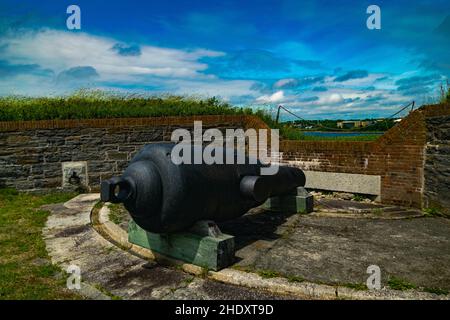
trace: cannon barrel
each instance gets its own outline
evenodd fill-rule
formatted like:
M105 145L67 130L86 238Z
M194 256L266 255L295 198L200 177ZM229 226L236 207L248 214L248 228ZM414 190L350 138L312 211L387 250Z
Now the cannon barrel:
M190 227L197 221L202 220L226 221L243 215L250 209L264 203L269 197L286 194L293 191L296 187L305 185L305 174L298 168L281 166L275 175L260 175L260 169L264 166L259 162L249 165L247 157L245 164L175 164L171 159L171 154L174 143L157 143L147 145L133 158L121 177L114 177L101 183L101 200L106 202L123 203L135 222L146 231L157 233L167 233L180 231ZM192 152L203 150L197 150L192 146Z

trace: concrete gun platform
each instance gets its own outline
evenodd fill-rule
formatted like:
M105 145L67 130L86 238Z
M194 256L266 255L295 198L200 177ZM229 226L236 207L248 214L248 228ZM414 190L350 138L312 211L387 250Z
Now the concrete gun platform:
M113 295L127 299L256 299L260 298L275 299L347 298L364 299L447 299L450 286L450 220L438 217L424 217L421 211L375 205L365 205L343 202L324 202L329 206L308 215L273 213L257 207L238 219L220 224L222 231L235 235L237 262L231 267L218 272L211 272L206 276L192 276L176 268L165 267L138 257L104 239L91 226L90 210L97 200L94 195L82 195L65 204L46 208L52 211L45 231L47 248L55 263L66 264L70 263L81 264L87 282L99 284ZM130 217L123 208L111 204L107 215L118 230L124 235ZM363 287L368 276L366 272L368 265L378 265L381 270L382 290L368 290ZM340 212L348 205L364 211ZM90 196L89 206L83 205L82 199ZM399 282L406 291L394 290Z

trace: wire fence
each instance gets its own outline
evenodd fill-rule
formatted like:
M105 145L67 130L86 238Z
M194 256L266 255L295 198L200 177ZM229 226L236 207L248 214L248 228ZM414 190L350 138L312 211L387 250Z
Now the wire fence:
M291 111L285 107L281 105L279 105L277 109L276 120L277 124L279 122L280 112L282 110L298 119L302 121L309 122L315 122L316 125L324 129L331 130L333 130L344 131L348 129L340 128L333 128L322 125L319 121L309 120L305 119ZM415 102L416 101L413 101L408 104L404 106L403 106L397 111L391 115L387 117L379 119L376 120L380 120L385 122L383 123L385 123L387 127L388 125L387 121L399 115L404 111L409 109L408 114L414 110ZM375 121L374 123L369 124L363 128L366 128L379 124Z

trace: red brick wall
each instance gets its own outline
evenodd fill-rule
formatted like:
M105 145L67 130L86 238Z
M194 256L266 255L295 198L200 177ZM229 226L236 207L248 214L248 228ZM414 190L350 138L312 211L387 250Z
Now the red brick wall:
M246 128L269 128L259 117L247 115L200 115L198 116L180 116L158 117L136 118L119 118L97 119L81 119L59 120L18 121L0 121L0 132L15 132L29 130L52 129L85 128L100 128L123 127L148 126L192 126L194 121L198 120L209 126L220 125L225 125L238 123Z
M298 166L304 170L375 175L381 175L381 202L386 203L417 207L422 207L422 201L424 178L424 172L425 148L427 140L427 130L424 118L431 117L450 115L450 105L445 105L423 107L413 112L396 126L375 141L369 142L311 141L281 141L280 150L283 154L283 161L295 161Z

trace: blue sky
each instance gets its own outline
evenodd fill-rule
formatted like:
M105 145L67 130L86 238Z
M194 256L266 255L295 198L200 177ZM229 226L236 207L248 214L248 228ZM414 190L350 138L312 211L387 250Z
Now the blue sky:
M38 96L69 94L80 87L148 94L179 94L203 97L216 96L235 105L271 109L281 103L306 119L327 118L359 118L387 116L414 99L418 105L435 100L440 86L450 75L450 0L421 1L363 1L264 1L172 1L95 1L22 1L0 0L0 95L18 94ZM81 9L81 30L68 30L66 26L66 7L76 3ZM373 3L381 8L381 30L368 30L366 8Z

